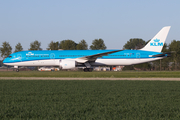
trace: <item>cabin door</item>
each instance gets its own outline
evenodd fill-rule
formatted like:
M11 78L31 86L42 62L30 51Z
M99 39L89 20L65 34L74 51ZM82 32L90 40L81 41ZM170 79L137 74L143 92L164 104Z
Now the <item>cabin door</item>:
M17 55L18 59L18 60L22 61L22 55L20 54Z
M55 54L53 53L50 54L50 59L55 59Z
M136 58L140 59L140 53L136 53Z

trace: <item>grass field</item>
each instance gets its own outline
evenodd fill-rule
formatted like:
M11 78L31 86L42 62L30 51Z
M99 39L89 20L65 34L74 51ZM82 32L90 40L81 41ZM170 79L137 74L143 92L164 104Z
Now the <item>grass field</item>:
M0 72L0 77L74 77L72 78L77 77L83 78L88 77L94 77L92 78L101 77L118 78L130 78L137 77L135 78L143 77L141 78L148 77L163 77L176 78L180 78L180 71L128 71L114 72L110 71L106 72L88 72L70 71L63 71L49 72L31 71L22 71L18 72L12 71L8 71L4 72Z
M18 80L14 81L8 80L0 80L0 119L95 119L93 120L102 119L108 119L106 120L115 119L154 119L180 119L180 86L179 82L161 81L37 81L28 81Z

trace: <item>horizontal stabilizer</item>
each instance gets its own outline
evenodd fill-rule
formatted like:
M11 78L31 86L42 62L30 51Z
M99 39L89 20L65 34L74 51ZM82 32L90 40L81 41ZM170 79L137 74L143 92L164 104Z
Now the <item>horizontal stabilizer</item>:
M164 53L151 56L153 57L166 57L164 56L170 57L173 52L168 52Z

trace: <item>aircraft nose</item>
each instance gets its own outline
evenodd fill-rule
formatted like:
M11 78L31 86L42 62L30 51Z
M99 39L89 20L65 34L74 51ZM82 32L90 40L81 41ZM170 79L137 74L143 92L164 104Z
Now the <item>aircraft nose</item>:
M6 57L3 61L3 63L6 63Z
M8 63L8 59L6 57L3 61L3 64L7 65L6 64Z

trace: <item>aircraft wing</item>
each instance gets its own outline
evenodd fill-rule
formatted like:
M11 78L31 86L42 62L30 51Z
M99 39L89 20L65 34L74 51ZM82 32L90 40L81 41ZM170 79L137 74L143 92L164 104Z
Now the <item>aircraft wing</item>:
M84 63L88 61L90 62L94 61L99 57L106 56L113 53L121 51L124 51L122 50L117 50L113 51L101 53L96 54L92 55L79 58L76 59L77 62Z

